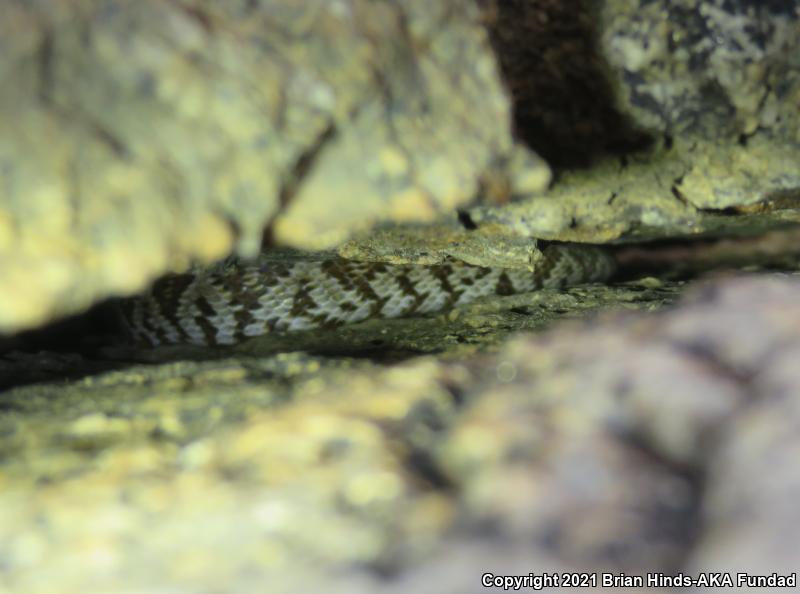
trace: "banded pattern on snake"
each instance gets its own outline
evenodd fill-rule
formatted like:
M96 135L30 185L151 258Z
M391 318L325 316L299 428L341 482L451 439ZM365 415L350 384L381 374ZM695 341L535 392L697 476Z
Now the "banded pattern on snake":
M441 311L493 295L509 295L545 288L554 288L606 280L614 271L614 259L602 248L572 244L548 244L533 269L486 268L457 262L429 265L413 265L355 261L330 256L277 259L264 253L252 262L231 258L211 267L184 274L168 276L156 282L148 294L124 300L121 310L134 339L155 346L163 344L219 345L236 343L244 339L274 331L288 331L330 327L375 318L394 318Z

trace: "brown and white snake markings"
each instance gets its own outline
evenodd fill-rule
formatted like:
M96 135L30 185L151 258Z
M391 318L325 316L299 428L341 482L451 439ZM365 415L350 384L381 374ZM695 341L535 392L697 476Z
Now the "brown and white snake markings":
M375 318L397 318L446 310L492 295L510 295L545 288L555 288L607 280L615 269L614 258L601 248L574 244L551 244L543 249L543 257L532 269L485 268L457 262L429 265L414 265L346 260L328 255L323 257L308 256L277 259L266 253L251 261L228 259L214 266L184 274L168 276L156 282L147 294L123 300L121 307L124 319L135 340L155 346L165 344L223 345L275 331L288 331L330 327Z

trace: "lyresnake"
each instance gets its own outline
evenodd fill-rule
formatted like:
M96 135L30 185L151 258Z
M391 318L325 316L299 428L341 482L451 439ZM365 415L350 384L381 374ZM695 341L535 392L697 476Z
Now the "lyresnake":
M466 304L491 295L509 295L545 288L555 288L607 280L614 270L614 259L601 247L573 244L549 244L531 268L489 268L470 265L457 261L429 265L355 261L328 255L277 259L266 253L251 261L230 258L216 265L162 278L146 294L124 300L122 304L123 316L134 338L151 345L170 344L219 345L236 343L246 338L276 331L289 331L329 327L375 318L394 318L440 311Z

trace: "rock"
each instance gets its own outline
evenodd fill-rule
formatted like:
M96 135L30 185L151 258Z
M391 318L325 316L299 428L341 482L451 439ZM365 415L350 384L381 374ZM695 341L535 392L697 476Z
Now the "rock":
M446 0L432 9L428 2L381 3L312 1L296 5L279 0L228 3L213 7L201 2L112 2L82 1L65 5L9 4L0 7L3 90L0 96L0 174L4 188L0 210L0 334L28 328L82 309L106 297L139 291L157 275L186 268L190 261L208 262L233 252L251 256L260 249L265 227L271 242L309 248L330 247L381 220L428 220L472 201L491 179L501 201L509 191L541 190L549 181L549 169L530 151L514 144L510 136L509 108L477 10L470 0Z
M6 190L0 212L0 333L36 325L114 294L135 292L154 276L232 251L252 255L263 243L337 248L347 258L433 264L449 257L480 265L527 266L537 258L537 240L611 242L624 276L609 284L494 298L427 318L376 320L332 330L268 335L226 349L98 349L103 337L85 332L103 312L0 342L0 590L37 592L136 591L159 592L235 591L376 593L485 591L482 574L527 576L532 572L696 574L709 571L793 572L796 565L798 375L800 282L797 270L797 2L507 0L390 1L175 3L86 2L0 4L3 81L0 158ZM704 280L678 303L687 278L712 269L744 266L761 274ZM515 135L553 163L556 183L542 195L549 173L531 152L513 143L509 126ZM429 222L359 233L377 220ZM494 58L513 102L507 106Z
M388 366L355 359L289 354L199 362L181 361L101 373L79 380L20 387L0 394L1 507L6 511L0 532L4 584L31 593L50 591L55 579L66 594L92 587L189 591L210 583L241 591L268 580L274 592L289 592L326 582L331 591L396 593L427 584L423 591L479 592L482 573L548 571L692 574L701 571L792 571L796 541L785 529L796 524L797 388L800 378L792 362L798 352L800 279L774 276L732 279L699 285L678 307L656 314L608 312L591 321L561 324L538 336L522 335L487 352L468 354L451 345L445 357L417 356Z
M550 0L498 2L486 0L492 15L489 28L514 100L516 132L559 169L551 192L505 206L477 206L467 212L476 226L500 226L521 236L567 241L624 242L706 235L755 233L796 220L800 180L797 167L800 140L800 2L713 1L622 0L554 2Z
M100 5L86 1L46 10L35 4L2 6L3 64L1 173L6 189L0 207L0 334L19 332L80 311L105 298L140 291L156 277L236 252L245 257L273 244L315 249L335 247L382 221L435 223L415 250L435 261L449 255L487 266L528 257L530 239L604 243L760 233L798 220L800 117L794 107L800 99L798 2L631 2L448 0L431 9L429 2L307 2L297 7L280 0L209 7L194 2L175 4L112 1ZM443 248L437 229L462 232L477 229L484 251ZM373 240L360 238L361 248L346 244L341 251L357 258L389 253ZM521 142L545 156L557 170L556 184L545 194L549 168Z

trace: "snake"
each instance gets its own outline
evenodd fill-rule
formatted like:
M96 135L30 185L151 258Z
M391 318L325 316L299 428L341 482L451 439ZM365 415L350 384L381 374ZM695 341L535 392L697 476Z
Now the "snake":
M328 328L375 318L386 319L420 315L444 311L495 295L501 296L605 281L615 272L614 258L600 246L550 243L541 250L541 256L531 267L511 268L475 266L456 260L432 264L401 264L347 259L329 254L306 254L278 258L266 251L251 259L231 257L207 267L194 267L184 273L167 275L156 281L146 293L122 300L120 310L131 337L137 343L152 346L185 344L203 346L230 345L262 334Z

